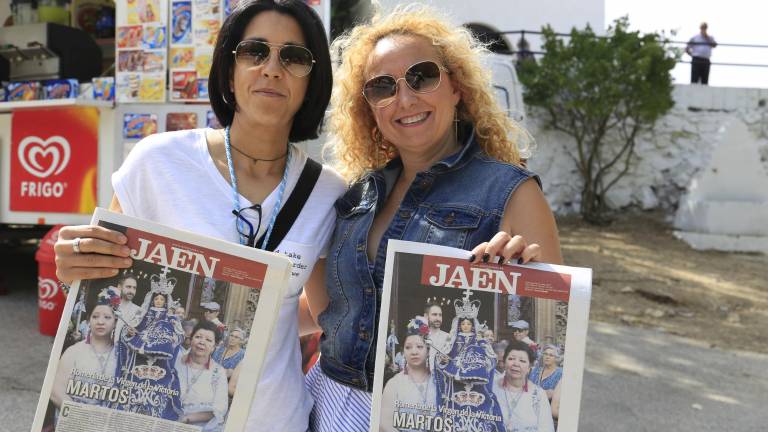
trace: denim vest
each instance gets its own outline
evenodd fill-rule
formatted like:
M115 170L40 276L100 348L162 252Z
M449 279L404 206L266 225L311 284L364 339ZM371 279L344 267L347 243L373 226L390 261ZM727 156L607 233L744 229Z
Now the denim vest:
M389 239L406 240L469 249L492 238L499 230L501 218L507 202L518 186L531 177L539 181L533 174L517 166L501 162L488 156L472 136L462 150L433 165L429 170L417 174L382 237L374 262L370 263L367 254L367 239L374 217L383 206L388 193L392 188L402 167L400 159L393 160L383 169L368 174L350 187L348 191L336 201L337 221L327 259L325 281L330 303L318 319L322 329L320 366L327 376L347 386L372 391L377 330L386 255L386 246Z

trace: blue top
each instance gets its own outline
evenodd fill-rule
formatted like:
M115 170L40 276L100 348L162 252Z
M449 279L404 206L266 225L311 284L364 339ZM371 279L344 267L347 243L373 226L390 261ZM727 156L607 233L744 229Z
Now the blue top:
M383 206L402 169L402 161L397 157L382 169L371 172L355 183L336 201L337 221L327 257L326 282L330 303L318 319L322 329L320 366L328 377L342 384L361 389L372 390L377 329L384 273L387 243L389 239L406 240L469 249L482 242L490 240L499 230L502 216L508 200L521 183L536 176L521 167L496 160L484 153L472 134L460 151L436 163L429 169L416 175L380 242L374 262L368 260L368 234L375 216Z
M546 390L554 390L557 385L562 377L562 368L557 367L553 374L546 378L542 379L543 368L536 366L532 371L529 378L530 380Z
M229 357L225 358L224 355L227 346L221 345L216 349L212 355L212 358L226 369L234 369L240 362L243 358L245 354L245 350L241 348L240 350L233 355Z

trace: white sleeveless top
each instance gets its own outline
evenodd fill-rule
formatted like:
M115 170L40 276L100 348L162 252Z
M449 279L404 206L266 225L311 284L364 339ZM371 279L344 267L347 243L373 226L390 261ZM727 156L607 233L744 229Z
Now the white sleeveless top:
M201 234L238 243L238 235L234 225L232 187L217 169L208 151L204 129L155 134L145 138L135 146L121 167L112 177L113 188L124 213ZM248 431L307 431L312 400L304 388L298 334L297 310L299 297L317 259L324 257L335 222L334 202L346 188L346 182L331 168L324 166L316 185L296 221L276 250L288 256L294 263L289 286L280 311L248 421ZM290 196L307 159L307 154L293 146L284 201ZM275 189L262 203L262 220L269 221L273 211L277 194ZM240 207L244 208L254 204L240 195ZM260 236L267 223L262 223Z

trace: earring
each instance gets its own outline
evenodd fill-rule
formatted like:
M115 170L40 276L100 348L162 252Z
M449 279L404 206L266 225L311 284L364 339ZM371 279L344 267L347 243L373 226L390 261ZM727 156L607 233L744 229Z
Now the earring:
M383 141L383 136L377 126L374 126L371 131L371 138L374 144L375 144L374 149L377 150L379 149Z
M376 164L375 169L385 164L390 160L395 158L398 156L398 152L395 146L394 146L384 138L378 127L374 126L371 132L371 138L374 144L372 149L375 154L375 162ZM383 153L384 163L381 163L380 157Z
M377 168L380 164L380 158L381 148L383 140L383 136L377 126L374 126L371 131L371 139L373 144L372 148L373 158L373 164L372 168Z
M455 108L454 113L454 132L455 140L457 144L459 143L458 134L458 126L459 122L458 113L458 108Z
M221 98L226 105L232 109L232 110L237 111L237 104L235 100L232 104L226 98L224 94L223 95L222 93ZM234 92L231 93L234 95Z

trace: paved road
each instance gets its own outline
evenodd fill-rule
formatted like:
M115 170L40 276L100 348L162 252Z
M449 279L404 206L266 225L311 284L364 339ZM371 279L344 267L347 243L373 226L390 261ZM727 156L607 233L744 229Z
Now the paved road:
M700 343L654 331L594 323L590 328L579 431L585 432L657 432L661 431L682 432L755 432L768 430L768 356L750 353L712 349ZM35 286L36 269L30 250L0 250L0 274L11 291L0 298L0 432L25 432L30 428L53 339L37 333Z
M644 432L668 431L673 432L766 432L768 428L768 355L713 349L702 343L654 331L596 323L590 326L579 431Z

